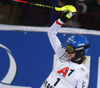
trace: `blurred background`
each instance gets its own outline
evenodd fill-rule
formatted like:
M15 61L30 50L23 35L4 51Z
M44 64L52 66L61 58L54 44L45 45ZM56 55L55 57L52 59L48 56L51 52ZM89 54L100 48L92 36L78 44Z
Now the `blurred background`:
M49 26L47 27L51 26L52 23L56 20L57 20L61 13L62 12L58 12L52 9L40 7L31 5L18 2L15 2L11 0L0 0L0 24L7 24L16 25L33 26ZM68 22L68 23L63 25L63 26L67 27L65 26L77 28L82 28L94 30L100 30L100 0L25 0L23 1L27 1L35 3L43 4L51 6L57 6L61 7L65 5L70 4L74 5L77 9L77 11L76 15L71 18Z

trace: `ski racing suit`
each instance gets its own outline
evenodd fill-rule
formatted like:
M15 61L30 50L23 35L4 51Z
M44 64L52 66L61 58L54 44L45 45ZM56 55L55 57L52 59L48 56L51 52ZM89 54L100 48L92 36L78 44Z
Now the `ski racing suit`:
M58 31L63 23L59 18L50 28L48 32L48 36L51 44L55 52L56 56L56 61L52 71L48 77L42 85L41 88L76 88L74 87L81 88L88 88L89 80L89 72L85 67L82 62L82 64L75 63L70 60L67 59L67 53L65 52L65 48L62 46L60 41L56 35Z

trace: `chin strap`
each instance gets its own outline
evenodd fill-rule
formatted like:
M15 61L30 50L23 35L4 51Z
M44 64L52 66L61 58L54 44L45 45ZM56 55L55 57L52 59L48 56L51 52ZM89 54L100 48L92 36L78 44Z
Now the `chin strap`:
M85 55L85 51L83 50L79 50L81 51L76 51L76 54L74 58L72 58L71 62L72 60L72 62L80 64L83 63L83 59L81 57ZM77 59L79 59L80 57L81 59L77 61Z
M77 61L71 60L72 62L80 64L83 63L83 59L81 57L81 59Z

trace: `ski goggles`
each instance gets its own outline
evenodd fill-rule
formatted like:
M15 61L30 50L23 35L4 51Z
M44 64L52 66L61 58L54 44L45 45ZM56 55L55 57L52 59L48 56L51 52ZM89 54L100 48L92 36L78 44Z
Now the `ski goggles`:
M75 52L75 51L74 47L70 46L66 44L66 50L68 54L71 54Z
M77 47L74 47L70 46L66 44L66 50L68 54L72 54L77 51L89 48L90 46L90 44L83 46L75 48Z

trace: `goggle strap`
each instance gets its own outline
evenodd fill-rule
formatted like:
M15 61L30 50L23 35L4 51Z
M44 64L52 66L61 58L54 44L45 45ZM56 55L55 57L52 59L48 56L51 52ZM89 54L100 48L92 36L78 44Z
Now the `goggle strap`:
M86 49L90 47L90 42L89 44L84 46L84 49Z
M89 48L90 46L90 42L89 44L81 47L75 48L75 52L76 51Z

